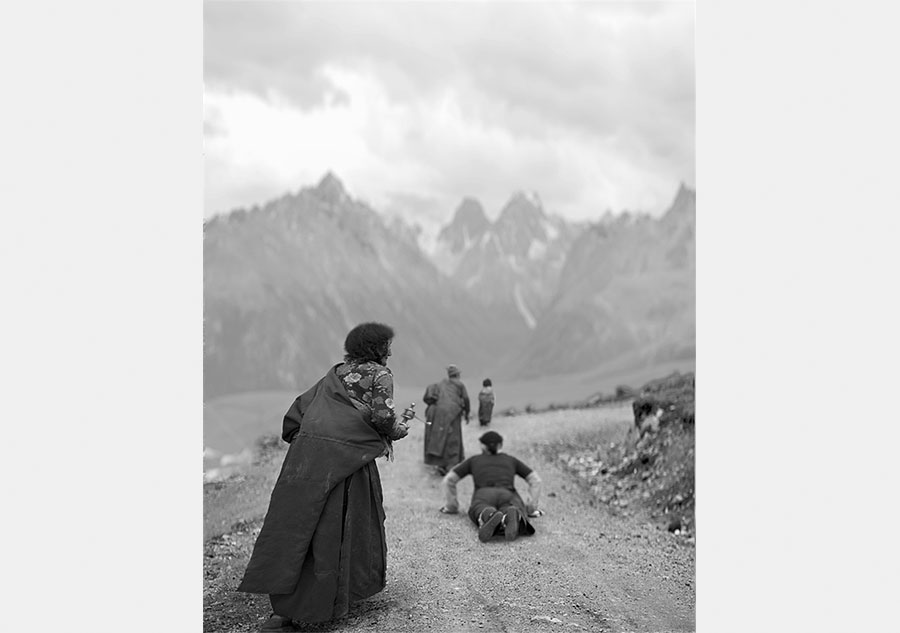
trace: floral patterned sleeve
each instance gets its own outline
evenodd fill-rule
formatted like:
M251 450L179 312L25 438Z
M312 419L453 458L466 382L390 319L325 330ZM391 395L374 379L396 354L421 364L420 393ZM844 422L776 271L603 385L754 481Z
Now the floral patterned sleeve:
M385 367L380 367L375 374L372 387L372 423L381 433L394 440L402 437L396 423L397 421L393 400L393 379L391 371Z

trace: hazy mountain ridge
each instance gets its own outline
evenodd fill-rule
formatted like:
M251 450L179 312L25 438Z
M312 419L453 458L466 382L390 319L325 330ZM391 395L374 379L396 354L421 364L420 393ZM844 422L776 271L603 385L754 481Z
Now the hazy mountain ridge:
M340 359L344 336L351 327L365 320L380 320L393 324L399 335L391 365L404 374L437 373L447 362L464 362L475 372L490 362L490 342L497 339L508 342L517 333L490 313L476 314L467 309L469 297L436 269L415 243L391 231L378 214L364 204L352 199L333 175L327 175L318 186L284 196L250 212L241 211L209 221L204 228L205 393L208 397L239 391L308 385L320 376L325 366Z
M588 369L626 354L634 354L634 362L650 364L681 358L693 358L695 342L695 193L682 185L668 211L658 221L648 216L626 214L593 225L574 241L560 275L556 293L529 341L509 364L523 377Z
M398 376L438 379L446 363L459 362L467 376L528 377L583 371L625 357L643 365L694 356L695 193L682 186L668 212L659 219L634 214L605 215L595 224L568 222L545 212L537 194L515 193L492 224L477 199L465 198L439 236L439 252L426 254L418 243L419 232L399 220L387 221L368 205L352 198L335 175L328 173L316 187L307 187L260 206L211 219L204 226L204 380L206 397L260 389L301 389L313 383L329 363L339 361L344 336L350 327L364 320L382 320L395 326L398 338L391 364Z
M570 223L559 217L547 214L537 194L516 192L503 208L495 222L489 222L478 200L466 197L457 209L451 222L441 231L432 258L440 269L493 309L501 311L509 320L519 319L529 328L534 328L555 289L557 279L572 241L584 228L584 224Z

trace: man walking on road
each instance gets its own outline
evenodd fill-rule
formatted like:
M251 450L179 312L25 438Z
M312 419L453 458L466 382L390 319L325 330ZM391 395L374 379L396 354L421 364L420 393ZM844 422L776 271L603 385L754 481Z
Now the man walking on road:
M425 401L430 410L426 412L426 420L430 421L425 430L424 459L425 464L435 466L438 474L445 475L448 469L463 461L464 457L461 422L463 416L469 424L470 408L469 397L465 386L461 381L459 368L451 363L447 369L448 376L433 388L429 386L429 392L434 390L434 397L426 393Z

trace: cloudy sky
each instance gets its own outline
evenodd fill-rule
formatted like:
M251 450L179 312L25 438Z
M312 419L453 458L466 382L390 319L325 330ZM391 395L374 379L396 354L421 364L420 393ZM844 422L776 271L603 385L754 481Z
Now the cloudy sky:
M695 186L694 2L447 2L265 2L207 1L204 5L204 131L206 216L260 203L317 182L328 169L337 174L351 194L389 215L400 215L429 229L447 221L463 196L475 196L493 219L514 191L537 191L548 211L573 219L598 219L605 211L640 210L658 215L666 209L681 182Z

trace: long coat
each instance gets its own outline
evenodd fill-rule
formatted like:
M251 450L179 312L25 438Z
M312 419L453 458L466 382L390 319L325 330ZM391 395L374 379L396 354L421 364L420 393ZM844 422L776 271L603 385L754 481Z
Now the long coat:
M364 413L354 407L333 368L313 387L297 398L284 418L283 438L291 443L272 493L268 511L238 591L271 594L274 610L280 615L308 622L324 621L346 615L351 602L377 593L385 587L386 547L382 490L375 460L386 449L383 438L368 422Z
M442 466L448 469L464 460L464 450L462 440L461 419L464 415L468 416L470 404L466 388L458 378L447 378L438 383L437 401L434 406L432 422L426 431L424 450L424 460L426 464Z

